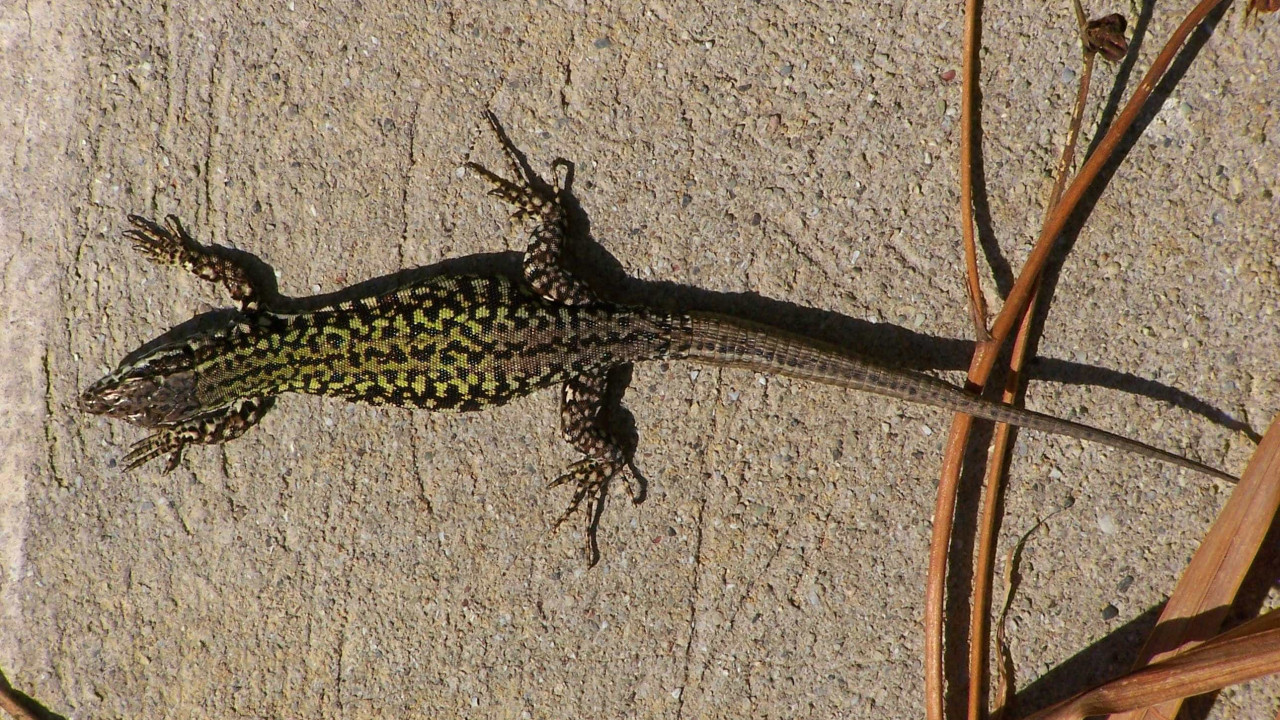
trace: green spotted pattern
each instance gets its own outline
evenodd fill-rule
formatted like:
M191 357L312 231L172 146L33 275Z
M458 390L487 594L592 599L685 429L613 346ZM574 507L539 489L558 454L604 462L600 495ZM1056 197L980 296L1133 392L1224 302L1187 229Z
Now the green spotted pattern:
M522 285L501 276L478 277L450 276L432 279L383 296L355 300L305 314L260 313L237 324L219 338L200 344L194 369L197 380L196 405L202 408L219 407L240 398L294 392L341 397L353 401L437 410L473 410L492 406L597 370L623 363L667 355L672 319L659 313L608 305L568 306L547 302Z

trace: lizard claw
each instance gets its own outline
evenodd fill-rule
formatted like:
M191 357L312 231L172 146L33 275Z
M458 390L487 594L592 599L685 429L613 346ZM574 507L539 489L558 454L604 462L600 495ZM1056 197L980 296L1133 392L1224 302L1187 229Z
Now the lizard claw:
M131 471L168 452L172 453L164 471L165 475L174 470L180 462L186 444L179 434L167 429L160 432L153 434L134 444L128 453L123 458L126 471Z
M173 265L180 264L183 252L182 229L176 217L171 215L165 218L166 226L162 226L148 219L135 215L129 215L128 220L135 227L124 232L124 236L133 242L133 247L154 262L161 265Z
M599 521L602 515L610 481L627 464L604 461L598 458L588 457L575 463L564 473L547 485L552 488L571 483L575 486L574 494L565 510L553 524L551 529L553 533L585 503L588 523L585 529L585 542L589 568L594 566L600 558L597 536ZM628 488L635 502L637 497L628 478Z

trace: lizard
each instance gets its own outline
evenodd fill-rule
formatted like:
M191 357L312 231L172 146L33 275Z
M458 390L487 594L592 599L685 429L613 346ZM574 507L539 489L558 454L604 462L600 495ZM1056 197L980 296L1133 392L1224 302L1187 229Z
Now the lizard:
M558 527L586 502L587 549L592 565L600 558L595 533L611 480L624 471L633 503L644 499L630 484L632 447L605 422L607 378L613 367L665 358L755 370L872 393L1109 446L1234 482L1236 478L1221 470L1129 438L1077 422L990 400L927 374L882 366L842 348L744 319L704 312L671 312L607 302L565 266L568 220L565 204L568 182L559 177L572 164L560 157L552 163L553 184L538 181L490 111L486 115L514 179L507 179L470 160L464 165L492 186L489 192L514 208L512 218L530 225L520 278L479 274L443 274L377 295L339 302L304 312L286 312L274 305L243 259L216 253L195 241L173 214L162 224L131 214L125 236L154 263L182 267L208 282L221 283L240 307L226 322L187 337L140 348L80 395L81 410L123 420L156 431L133 446L123 459L128 471L168 453L167 473L178 466L188 445L226 443L260 422L279 394L289 392L340 397L351 401L432 410L472 411L496 406L545 388L560 388L560 435L582 456L548 486L571 485L573 497L553 527Z

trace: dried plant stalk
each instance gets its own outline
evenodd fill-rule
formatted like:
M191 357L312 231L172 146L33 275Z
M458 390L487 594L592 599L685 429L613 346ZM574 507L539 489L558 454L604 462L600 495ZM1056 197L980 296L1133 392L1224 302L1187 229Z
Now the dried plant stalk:
M943 720L945 684L943 658L944 613L946 568L962 459L972 421L969 416L955 415L944 456L935 508L926 584L924 622L925 626L924 651L925 708L927 720ZM964 46L960 132L960 212L970 314L974 326L978 352L991 341L986 324L987 307L979 279L973 208L973 160L976 142L974 132L978 107L979 25L980 0L965 0Z
M1146 643L1135 667L1157 662L1192 647L1198 641L1215 633L1226 615L1280 507L1280 418L1267 432L1239 483L1183 574ZM1176 716L1181 702L1173 701L1158 707L1118 716L1124 720L1152 720Z
M1108 682L1031 716L1026 720L1069 720L1154 706L1175 699L1201 694L1280 671L1280 611L1273 611L1231 632L1171 658L1145 667L1121 678Z
M969 381L979 389L987 382L998 355L998 350L1009 337L1036 289L1054 243L1086 192L1141 112L1155 87L1190 34L1223 0L1201 0L1177 28L1138 85L1130 99L1063 195L1062 201L1049 215L1040 235L1003 307L992 325L990 341L977 343L969 371ZM925 707L928 720L943 720L945 681L943 660L944 612L947 559L951 541L960 470L972 420L968 416L956 415L953 421L945 451L934 513L927 574L924 617L925 635L924 641ZM978 2L966 0L966 69L976 50ZM977 98L976 78L968 71L964 78L964 95L966 99ZM971 173L971 149L962 149L961 177ZM971 238L971 217L969 210L961 209L966 225L961 229L967 238ZM976 304L970 310L976 316ZM966 254L973 249L967 245Z
M996 427L986 474L977 551L974 563L974 586L970 605L968 718L980 720L985 716L983 689L990 683L988 663L990 598L993 584L998 528L1009 463L1016 429L1000 422ZM1098 50L1087 34L1089 27L1079 0L1073 3L1082 37L1082 70L1065 140L1055 172L1055 183L1046 205L1046 222L1058 205L1072 167L1089 91L1094 63ZM1019 322L1001 401L1014 404L1023 385L1023 371L1030 351L1032 323L1041 291L1038 283ZM997 711L1004 706L1002 700L997 706ZM1001 677L1001 685L1009 679Z
M1280 505L1280 417L1270 427L1235 490L1188 567L1142 654L1154 661L1121 678L1103 684L1031 716L1029 720L1061 720L1111 713L1124 713L1117 717L1172 718L1177 714L1182 699L1280 671L1280 610L1273 611L1199 644L1197 639L1209 636L1221 622Z

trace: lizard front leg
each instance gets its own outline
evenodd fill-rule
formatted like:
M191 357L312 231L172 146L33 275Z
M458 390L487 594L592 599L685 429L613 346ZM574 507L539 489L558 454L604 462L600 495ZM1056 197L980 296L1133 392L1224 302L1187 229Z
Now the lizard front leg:
M263 300L264 290L253 278L247 266L233 258L218 254L196 242L186 231L177 217L173 215L166 216L164 226L137 215L129 215L128 220L134 227L124 232L124 236L133 241L134 247L157 264L180 266L204 280L223 284L233 299L239 302L241 311L247 313L257 312Z
M555 185L551 188L541 187L525 171L514 148L506 137L492 112L486 112L486 118L498 139L514 180L508 180L473 162L467 162L466 166L479 174L493 186L489 194L500 198L515 208L512 220L530 220L533 224L523 258L524 278L538 294L551 301L569 305L587 305L598 301L597 296L585 282L575 276L564 266L563 257L567 239L567 217L563 204L563 190L558 171L570 168L568 161L559 158L551 165Z
M164 472L169 473L179 465L186 446L190 444L220 444L236 438L258 423L274 404L274 396L241 399L227 406L202 414L161 430L134 444L123 459L127 470L132 470L165 453L171 453Z

